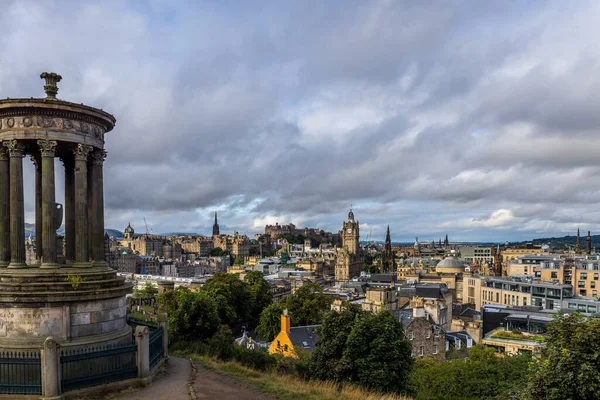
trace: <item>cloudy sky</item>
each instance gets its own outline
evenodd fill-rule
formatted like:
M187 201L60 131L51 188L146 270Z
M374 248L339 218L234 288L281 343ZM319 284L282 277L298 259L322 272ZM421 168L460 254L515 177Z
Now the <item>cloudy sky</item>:
M59 72L63 77L58 98L106 109L117 117L116 129L106 136L105 193L107 227L123 229L129 220L138 231L143 231L143 216L155 233L174 231L210 233L213 211L218 210L223 232L261 233L266 223L287 223L338 231L352 203L364 238L382 239L388 223L394 240L436 240L448 232L451 240L504 241L573 233L578 228L600 233L600 28L600 2L475 1L259 1L5 1L0 14L0 97L43 97L41 71ZM33 171L26 161L26 209L29 222L33 220ZM58 201L62 201L62 175L58 175Z

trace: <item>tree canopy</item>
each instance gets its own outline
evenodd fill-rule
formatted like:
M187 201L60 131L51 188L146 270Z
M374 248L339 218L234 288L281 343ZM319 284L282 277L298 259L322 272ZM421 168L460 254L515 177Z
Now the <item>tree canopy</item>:
M586 318L579 314L572 314L558 317L548 325L548 341L541 361L536 364L536 368L532 375L530 393L534 399L546 399L550 400L569 399L573 400L596 399L600 398L600 319Z
M281 327L281 316L283 312L283 307L279 304L272 304L267 307L261 312L260 317L259 323L256 329L256 333L259 335L262 340L271 341L275 338L280 331Z
M175 340L191 341L196 340L206 340L212 337L218 330L220 323L216 301L209 293L201 291L193 291L183 288L179 288L173 291L166 292L158 296L157 300L159 305L168 313L169 323L169 335Z
M140 289L136 290L133 294L134 299L135 298L142 298L147 299L155 297L158 293L158 288L153 285L149 282L146 282L144 286Z
M216 300L218 307L218 313L222 323L230 326L232 329L250 321L252 316L253 304L253 297L248 285L239 279L238 275L223 273L217 273L205 283L201 290L208 293Z
M317 324L321 322L326 312L330 310L331 299L323 293L323 289L317 284L311 283L298 288L295 292L286 299L284 307L288 309L293 326L297 326Z
M253 323L258 322L258 321L262 311L272 303L273 299L270 285L266 282L262 273L258 271L249 271L244 278L244 282L249 285L250 291L252 295L252 308L251 313Z

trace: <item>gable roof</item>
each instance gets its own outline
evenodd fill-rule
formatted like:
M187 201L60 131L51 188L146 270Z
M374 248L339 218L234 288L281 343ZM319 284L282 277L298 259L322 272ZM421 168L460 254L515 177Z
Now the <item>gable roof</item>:
M288 335L290 340L294 346L298 346L305 349L305 350L310 351L315 348L318 337L316 330L321 325L311 325L307 326L303 326L291 327Z

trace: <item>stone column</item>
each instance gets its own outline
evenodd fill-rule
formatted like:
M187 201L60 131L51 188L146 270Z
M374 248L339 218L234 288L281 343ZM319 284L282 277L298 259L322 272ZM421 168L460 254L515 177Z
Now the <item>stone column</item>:
M43 343L40 356L41 356L41 369L42 393L43 399L60 399L60 357L59 353L60 351L58 343L51 337L48 337Z
M158 319L159 325L163 330L163 350L164 358L168 360L168 314L166 313L159 313L158 315Z
M34 163L35 169L35 218L36 252L36 261L41 262L42 256L43 240L42 203L42 181L41 160L39 156L31 155L30 159Z
M148 327L144 326L137 326L135 329L135 339L137 347L137 359L136 359L138 370L138 378L145 378L149 376L150 371L149 336L149 332Z
M42 268L58 268L57 259L55 217L56 212L55 187L55 179L54 160L57 143L56 141L42 140L38 140L37 143L40 149L41 157L42 191L42 224L43 228L42 239Z
M10 245L11 260L8 268L26 268L25 247L24 212L23 173L23 168L24 146L17 140L4 141L4 144L8 150L10 161L9 167L10 171Z
M89 267L89 249L88 226L88 199L87 176L87 160L92 147L86 145L78 144L74 151L75 165L74 172L75 194L74 198L75 208L75 236L76 240L75 251L75 267Z
M0 144L0 268L7 267L10 262L10 188L9 183L10 179L9 170L9 158L7 149Z
M65 171L65 248L66 252L65 256L67 264L73 264L75 261L75 211L75 196L74 159L72 156L66 155L61 159L63 163Z
M107 154L103 149L97 149L91 154L90 161L90 167L88 184L90 205L89 212L91 256L94 266L106 266L105 257L104 234L104 212L103 189L103 163Z

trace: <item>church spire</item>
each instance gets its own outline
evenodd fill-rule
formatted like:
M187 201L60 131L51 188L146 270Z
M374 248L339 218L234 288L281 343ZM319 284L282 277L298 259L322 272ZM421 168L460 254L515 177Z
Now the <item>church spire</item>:
M387 229L385 244L385 250L387 250L391 251L391 242L390 229L388 224Z
M575 253L580 253L581 249L580 236L580 230L578 227L576 241Z
M589 230L587 235L586 242L586 254L590 255L592 251L591 250L591 241L592 241L591 237L591 233Z
M216 211L214 217L213 232L213 236L218 236L220 233L219 227L217 219L217 213Z

